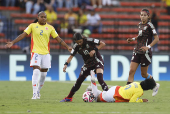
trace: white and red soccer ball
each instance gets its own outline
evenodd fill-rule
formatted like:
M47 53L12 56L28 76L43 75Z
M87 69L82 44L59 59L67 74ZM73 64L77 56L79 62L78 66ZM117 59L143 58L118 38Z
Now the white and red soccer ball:
M84 102L93 102L94 100L95 99L90 97L90 96L92 92L91 91L87 91L85 92L84 92L82 97Z

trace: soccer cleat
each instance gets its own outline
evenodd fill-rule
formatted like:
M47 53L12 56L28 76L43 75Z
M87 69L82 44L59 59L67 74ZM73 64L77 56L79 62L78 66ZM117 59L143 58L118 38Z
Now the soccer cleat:
M91 77L91 81L94 82L95 82L95 74L93 70L90 71Z
M59 102L72 102L72 98L69 98L65 97L64 99Z
M40 99L40 95L41 96L39 91L38 93L37 91L37 99Z
M37 95L38 94L34 93L32 98L30 99L37 99Z
M92 91L92 88L90 84L86 89L85 91Z
M156 83L156 85L153 89L152 97L153 96L155 96L158 92L158 88L159 90L160 84L158 83Z

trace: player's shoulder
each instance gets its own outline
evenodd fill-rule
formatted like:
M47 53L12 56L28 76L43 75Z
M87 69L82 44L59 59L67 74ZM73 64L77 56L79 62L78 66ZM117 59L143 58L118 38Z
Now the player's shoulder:
M93 38L86 38L85 40L89 41L93 41Z
M142 24L142 22L140 22L139 21L138 26Z
M36 26L38 24L36 23L32 23L28 26Z
M78 45L76 42L73 46L73 50L74 49L79 46Z
M129 85L136 87L134 88L138 88L139 85L140 87L140 83L138 82L133 82Z
M147 24L152 28L154 28L154 25L149 21Z
M54 29L55 28L51 25L47 23L47 26L50 28Z

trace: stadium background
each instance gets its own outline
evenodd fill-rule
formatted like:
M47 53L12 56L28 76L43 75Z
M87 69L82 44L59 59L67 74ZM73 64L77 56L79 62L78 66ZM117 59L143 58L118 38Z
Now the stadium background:
M129 66L133 48L137 42L135 42L128 44L125 39L134 37L138 34L138 30L137 25L140 21L139 13L142 8L147 8L151 10L151 6L153 6L153 4L156 9L159 17L158 27L159 35L160 40L158 44L158 50L153 52L153 57L151 66L149 68L148 72L154 76L157 81L162 80L170 80L169 76L170 74L168 70L170 67L169 53L170 47L170 21L169 23L170 17L167 13L166 6L168 5L164 4L161 8L161 0L137 0L139 1L131 0L130 2L127 0L115 0L117 3L110 6L102 6L102 8L95 8L96 13L100 15L101 19L102 27L102 33L99 34L95 29L89 37L97 38L105 42L106 46L100 51L104 58L105 65L104 80L119 81L126 81L128 77ZM19 4L20 2L16 0L15 6L5 6L5 0L1 0L0 13L1 27L2 29L0 35L0 80L18 81L22 81L31 80L32 72L32 68L29 67L30 54L29 53L30 40L30 36L17 43L10 49L6 49L5 42L10 41L16 38L28 25L34 21L37 15L29 14L25 14L25 8ZM70 65L67 73L62 73L63 64L66 60L69 54L66 49L61 46L61 45L51 38L50 43L52 62L52 67L48 73L47 81L53 80L66 81L75 81L79 74L80 68L83 64L82 58L78 54L74 59ZM55 22L59 25L64 16L69 10L63 6L63 8L57 8L57 19ZM58 27L57 31L62 39L69 45L72 46L72 37L73 33L64 34L60 34L60 27ZM140 66L135 75L135 80L142 80L140 70ZM77 14L81 6L77 7L72 7L73 12ZM86 15L90 12L87 8L84 11ZM77 65L72 63L76 62Z
M31 86L32 68L29 67L30 61L29 47L30 43L30 35L18 43L10 49L5 49L5 43L14 39L31 23L33 22L37 15L27 14L23 5L24 4L19 5L19 1L23 2L26 0L15 0L16 2L15 7L11 7L11 3L7 8L5 5L5 0L0 0L0 114L14 113L17 114L37 113L52 114L79 113L83 114L88 113L104 113L135 114L169 114L170 110L169 100L170 101L169 93L170 94L169 88L170 72L170 45L170 18L166 9L167 4L164 4L165 7L161 8L161 0L110 0L114 3L110 6L104 6L95 8L96 13L100 14L102 25L102 33L100 34L94 30L90 37L97 38L105 42L106 46L100 51L104 59L105 63L104 79L109 86L117 85L124 86L126 83L128 76L130 60L132 55L132 51L136 42L129 44L125 41L128 37L135 37L138 33L138 29L137 25L140 21L139 13L143 7L150 9L153 4L158 11L159 17L159 36L160 40L158 46L159 51L154 51L153 54L152 63L149 67L149 73L152 74L157 81L161 85L158 93L155 97L151 97L152 91L146 91L141 98L145 98L149 99L149 103L84 103L82 100L82 95L91 81L85 81L75 95L74 94L73 102L67 103L60 103L59 101L63 99L67 95L74 83L80 71L80 67L83 65L83 61L80 55L77 54L70 65L68 66L67 73L62 73L63 64L69 55L68 51L61 46L55 41L52 38L50 42L51 51L52 67L48 73L46 79L48 80L41 91L41 99L37 100L32 100L32 88ZM56 8L57 12L57 20L54 21L59 25L65 14L69 11L65 6L62 8ZM59 27L57 31L63 40L71 46L72 44L72 34L67 34L61 35ZM139 67L135 75L135 80L144 80L141 76L140 67ZM73 11L77 14L81 6L77 7L73 7ZM89 14L89 11L85 9L85 14ZM92 8L92 4L87 8ZM90 80L89 76L86 80ZM100 84L98 87L101 90ZM43 0L48 2L49 0ZM84 0L77 0L82 1Z

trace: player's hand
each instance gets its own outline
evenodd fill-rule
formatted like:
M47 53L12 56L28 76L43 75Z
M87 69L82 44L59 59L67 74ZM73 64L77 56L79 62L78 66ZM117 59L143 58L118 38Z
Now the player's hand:
M148 102L148 99L143 99L142 98L143 102Z
M5 45L7 48L11 48L9 47L13 46L14 43L12 42L7 42L7 44Z
M67 65L64 65L63 70L63 72L66 72Z
M127 41L129 43L134 40L132 38L128 38Z
M93 51L90 51L89 55L91 56L89 57L93 57L93 56L95 52L95 50L91 50Z
M150 48L148 47L144 46L139 49L142 50L144 52L145 52Z
M68 47L68 51L71 52L72 48L70 47Z

